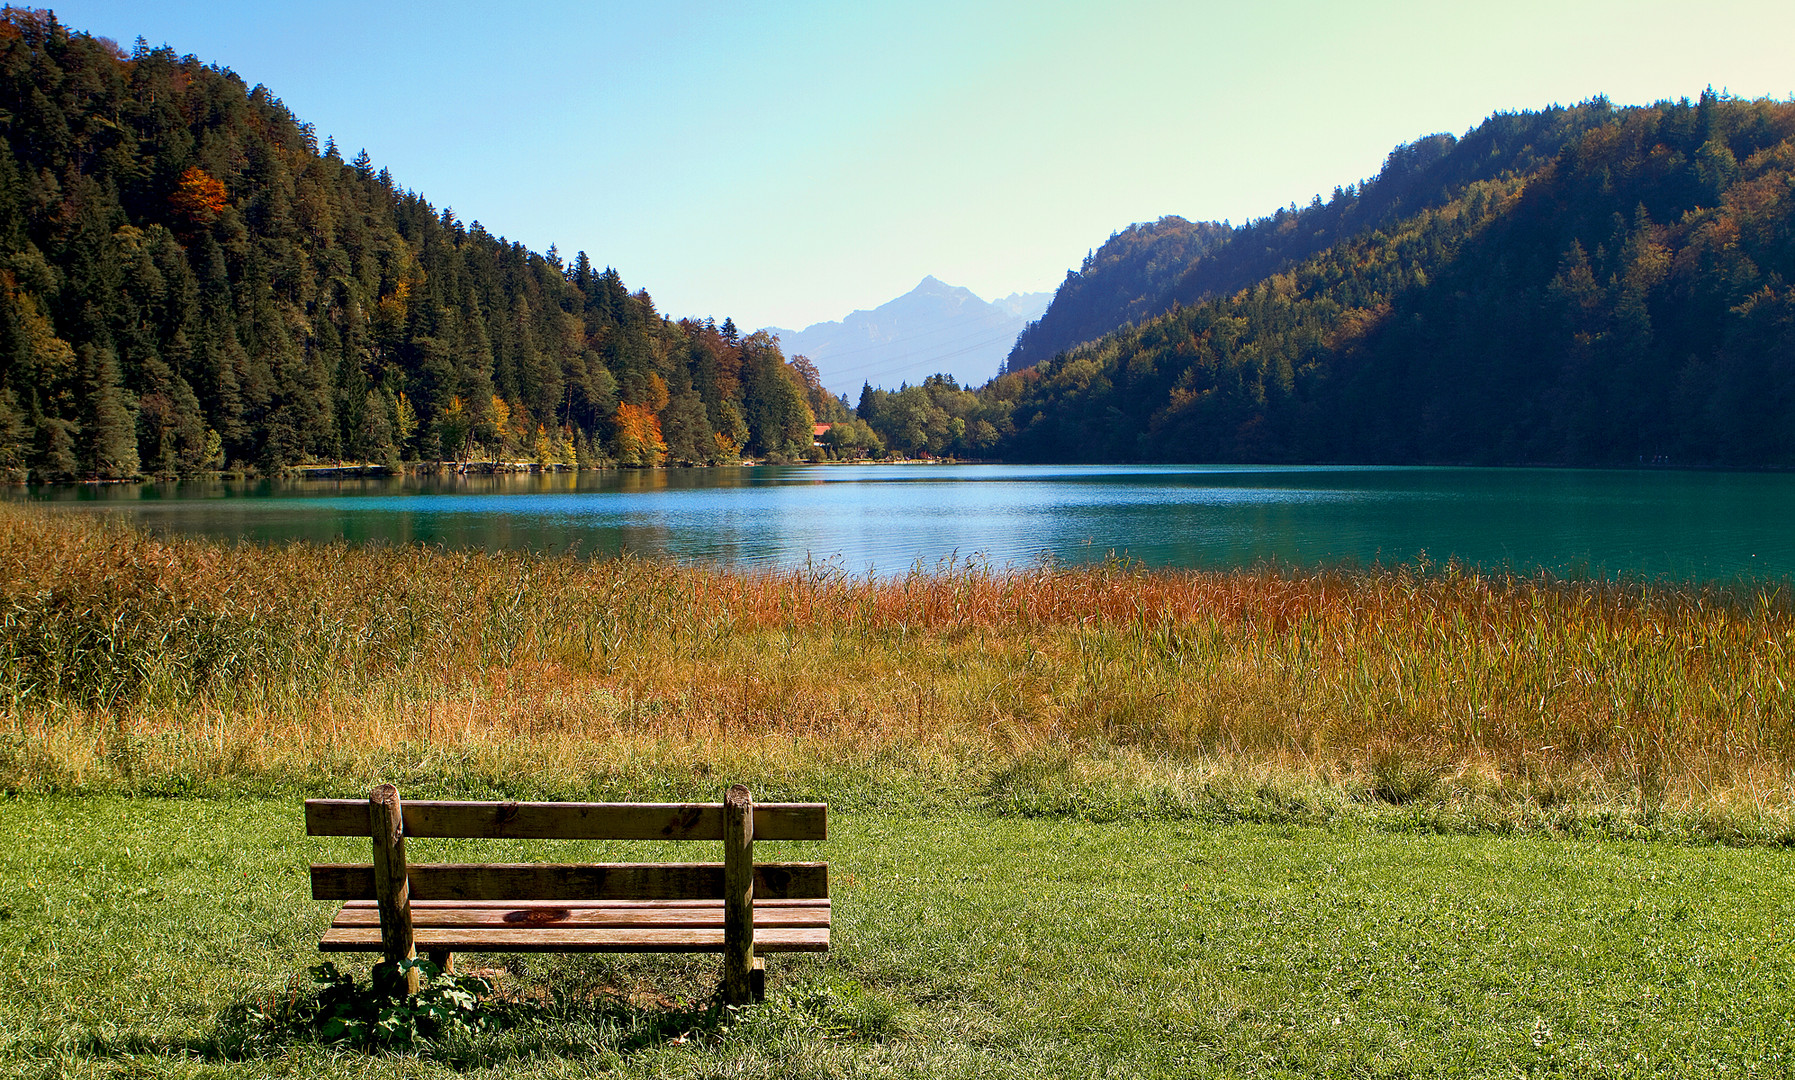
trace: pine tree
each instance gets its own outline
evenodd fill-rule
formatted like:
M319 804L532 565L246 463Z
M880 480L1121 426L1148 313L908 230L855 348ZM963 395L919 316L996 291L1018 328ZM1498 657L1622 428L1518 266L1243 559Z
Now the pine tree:
M0 387L0 481L19 482L28 478L31 432L16 395L10 387Z
M123 388L116 357L110 348L83 345L79 352L83 396L80 459L81 471L86 475L101 479L124 479L138 475L140 465L132 404Z
M67 481L78 478L82 471L76 444L77 426L71 421L40 415L32 426L38 433L37 445L34 449L35 462L32 472L33 478L47 482Z
M718 457L718 445L704 405L698 395L689 387L673 395L660 415L660 423L669 459L676 464L695 465L708 464Z

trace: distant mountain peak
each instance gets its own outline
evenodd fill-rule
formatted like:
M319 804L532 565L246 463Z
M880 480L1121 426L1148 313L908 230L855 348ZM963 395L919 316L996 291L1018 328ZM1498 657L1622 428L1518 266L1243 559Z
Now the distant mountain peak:
M984 303L983 299L967 287L950 285L931 275L926 275L916 287L899 300L911 297L937 297L961 303L967 302Z
M826 386L833 392L854 394L864 382L891 388L904 383L917 384L930 375L947 373L966 386L979 386L994 376L1022 328L1045 309L1051 293L1014 294L997 303L987 303L967 287L950 285L930 273L910 291L871 310L856 310L839 321L815 323L799 332L770 326L788 355L806 355L816 364Z

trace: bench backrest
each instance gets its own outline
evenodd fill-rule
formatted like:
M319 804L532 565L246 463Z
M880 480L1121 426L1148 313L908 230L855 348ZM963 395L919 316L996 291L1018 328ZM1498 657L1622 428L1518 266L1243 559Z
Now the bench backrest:
M465 838L723 840L724 816L722 803L603 803L485 802L406 800L401 807L406 837ZM826 803L757 803L752 807L755 840L827 840ZM312 799L305 802L307 833L313 836L371 836L368 800L364 799Z
M461 802L420 800L403 802L400 811L404 838L630 839L722 841L726 838L724 804ZM722 899L726 891L724 863L487 864L411 864L404 867L411 900L615 900ZM751 840L826 840L827 804L813 803L753 804ZM754 863L754 896L763 899L804 899L828 897L827 863ZM368 799L312 799L305 802L307 833L314 836L375 836ZM311 866L313 898L320 900L370 900L379 898L373 864L320 864Z

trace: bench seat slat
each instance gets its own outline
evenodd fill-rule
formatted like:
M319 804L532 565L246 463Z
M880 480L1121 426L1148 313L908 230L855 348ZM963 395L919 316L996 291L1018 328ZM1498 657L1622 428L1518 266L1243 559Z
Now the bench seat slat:
M500 901L486 900L433 900L416 902L412 906L432 909L479 908L502 906L508 908L527 908L543 906L565 907L571 903L583 908L612 908L627 909L648 907L668 909L690 907L721 908L720 900L592 900L562 901L517 899ZM831 901L827 898L782 898L757 901L759 905L787 908L814 907L830 907ZM350 900L343 903L343 909L356 909L377 910L377 902L370 900Z
M722 863L684 864L627 863L605 864L489 864L413 864L407 867L411 900L606 900L721 899L724 887L724 868ZM827 863L756 863L753 892L757 899L828 897ZM369 900L375 897L374 869L368 864L315 864L311 866L312 897L318 900Z
M511 930L487 927L440 928L418 925L414 934L417 951L487 952L720 952L724 946L722 928L664 927L622 927L563 929L540 927ZM828 952L830 941L829 927L786 927L762 929L755 929L754 952ZM380 952L382 948L379 928L332 928L325 933L318 947L325 952Z
M401 805L406 837L469 838L721 840L723 832L722 804L624 803L463 802L408 800ZM827 807L821 803L766 803L753 807L756 840L827 840ZM363 799L312 799L304 802L308 834L315 836L369 836L368 802Z
M670 907L654 905L623 907L573 904L520 906L509 904L438 906L422 901L411 906L414 929L490 927L496 929L642 927L722 928L723 904ZM829 927L832 915L829 906L788 906L764 902L755 906L754 921L757 935L762 929L794 927ZM331 923L335 928L379 927L379 913L375 907L343 907Z

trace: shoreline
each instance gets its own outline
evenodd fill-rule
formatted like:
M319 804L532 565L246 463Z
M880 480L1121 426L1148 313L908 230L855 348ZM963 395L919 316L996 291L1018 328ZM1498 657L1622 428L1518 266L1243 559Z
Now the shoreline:
M1363 571L1152 571L1122 563L1006 570L960 567L882 580L800 570L738 570L652 561L293 542L276 548L159 535L106 518L0 506L0 582L13 607L0 635L0 791L217 794L289 791L335 777L385 774L437 791L472 787L543 799L652 790L687 799L727 772L776 790L817 789L845 805L981 806L1015 815L1367 823L1383 829L1564 833L1795 844L1795 686L1784 676L1795 647L1795 599L1785 590L1568 581L1406 567Z
M1557 463L1402 463L1341 461L1319 462L1135 462L1014 461L945 457L937 458L881 458L810 460L770 462L745 459L737 463L635 466L524 462L408 462L395 466L367 463L313 464L289 466L271 474L254 468L213 470L186 476L161 476L146 474L125 478L36 481L16 476L0 477L0 488L68 488L200 482L399 477L413 475L520 475L595 472L644 473L708 469L867 466L981 466L1027 468L1107 468L1352 469L1473 470L1492 473L1514 471L1783 475L1795 473L1795 468L1770 465L1735 467L1643 462L1638 464L1572 465Z

